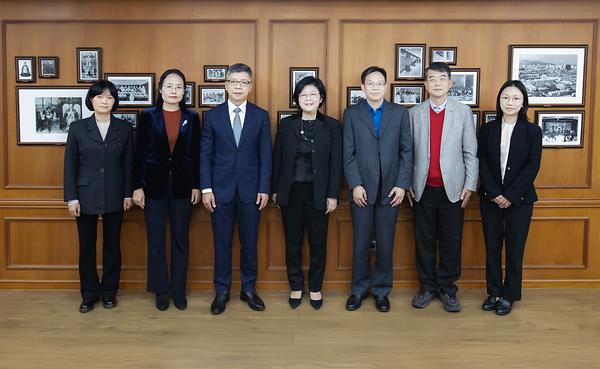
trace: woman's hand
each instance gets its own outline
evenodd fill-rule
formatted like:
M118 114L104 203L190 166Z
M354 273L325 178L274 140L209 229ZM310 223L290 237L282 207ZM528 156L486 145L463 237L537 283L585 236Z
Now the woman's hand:
M198 189L192 189L191 200L192 205L194 205L198 204L201 200L201 191Z
M133 207L133 200L130 198L125 198L123 202L123 208L125 212Z
M144 209L145 203L145 196L143 188L138 188L140 189L135 190L133 194L133 202L142 209Z

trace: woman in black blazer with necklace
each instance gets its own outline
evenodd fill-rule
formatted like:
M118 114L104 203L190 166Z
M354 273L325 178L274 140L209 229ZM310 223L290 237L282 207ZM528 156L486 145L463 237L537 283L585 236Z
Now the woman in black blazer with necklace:
M338 121L317 111L325 101L326 93L322 80L312 77L305 77L296 84L293 99L299 107L299 113L283 119L278 126L273 157L273 173L272 178L273 200L281 209L286 245L286 263L291 292L288 300L291 307L296 308L300 305L304 280L302 268L302 248L305 228L308 232L310 251L310 264L308 275L311 307L319 309L322 305L321 289L324 277L327 240L328 214L336 209L340 186L342 165L342 142L340 125Z
M134 203L144 210L148 247L148 291L156 294L156 306L161 312L169 308L169 291L171 293L175 307L181 310L187 309L186 286L189 252L189 226L192 206L200 201L199 172L200 125L198 115L195 111L185 108L184 94L186 81L184 73L177 69L168 69L159 78L157 105L141 112L140 121L136 130L136 147L134 163ZM170 225L171 271L170 280L166 257L166 233L167 219Z
M542 133L540 127L529 122L527 118L528 98L525 86L519 80L508 80L501 88L497 96L496 111L496 120L482 126L479 133L478 153L481 184L479 189L481 214L486 248L486 275L488 296L481 307L484 311L495 311L499 316L511 313L513 302L521 300L522 270L524 249L532 216L533 204L537 199L534 182L540 167L542 148ZM505 244L506 260L505 276L502 280L502 252L503 240Z
M118 93L113 83L101 79L89 89L85 101L87 107L95 112L91 117L74 122L70 125L65 149L64 166L64 199L68 204L69 213L76 217L79 240L79 262L80 288L83 301L79 309L81 313L88 313L101 298L104 307L108 309L113 308L118 304L116 297L119 285L121 262L120 244L121 224L124 211L132 207L132 170L133 146L132 125L111 115L119 106ZM103 225L103 276L100 282L96 269L97 219L102 213Z

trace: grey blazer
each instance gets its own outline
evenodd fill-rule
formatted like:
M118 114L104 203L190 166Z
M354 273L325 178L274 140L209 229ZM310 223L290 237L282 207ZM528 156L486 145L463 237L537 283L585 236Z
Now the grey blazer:
M440 164L443 182L448 199L452 202L460 201L460 196L463 189L473 191L477 190L478 167L476 130L471 109L467 106L448 98L444 119L440 153ZM413 136L414 161L413 166L413 180L412 187L416 201L420 201L425 187L429 169L430 151L430 99L410 109L411 125Z
M368 205L374 205L379 187L379 180L382 179L381 192L381 204L385 205L389 203L387 195L394 186L409 190L411 183L413 156L409 114L406 109L398 105L384 101L383 106L383 112L380 125L380 134L377 138L367 101L363 100L359 104L346 108L343 118L343 152L344 170L347 182L350 189L360 185L364 187L367 193Z

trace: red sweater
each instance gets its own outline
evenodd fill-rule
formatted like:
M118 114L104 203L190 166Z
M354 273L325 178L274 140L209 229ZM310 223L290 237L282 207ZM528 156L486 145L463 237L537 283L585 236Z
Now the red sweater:
M429 169L426 184L432 187L444 187L440 164L440 155L443 124L445 113L445 109L438 113L436 113L430 106L430 154Z
M166 130L168 139L170 153L172 153L174 149L177 140L180 127L181 114L181 110L179 109L176 111L171 112L169 111L163 110L163 116Z

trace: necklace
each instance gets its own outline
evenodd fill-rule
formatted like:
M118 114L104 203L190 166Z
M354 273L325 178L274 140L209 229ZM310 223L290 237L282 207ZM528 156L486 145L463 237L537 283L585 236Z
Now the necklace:
M303 119L301 119L300 132L301 135L304 140L308 142L314 143L314 139L309 139L305 137L304 132L305 134L304 128L304 124L305 120ZM310 121L305 121L308 122Z

